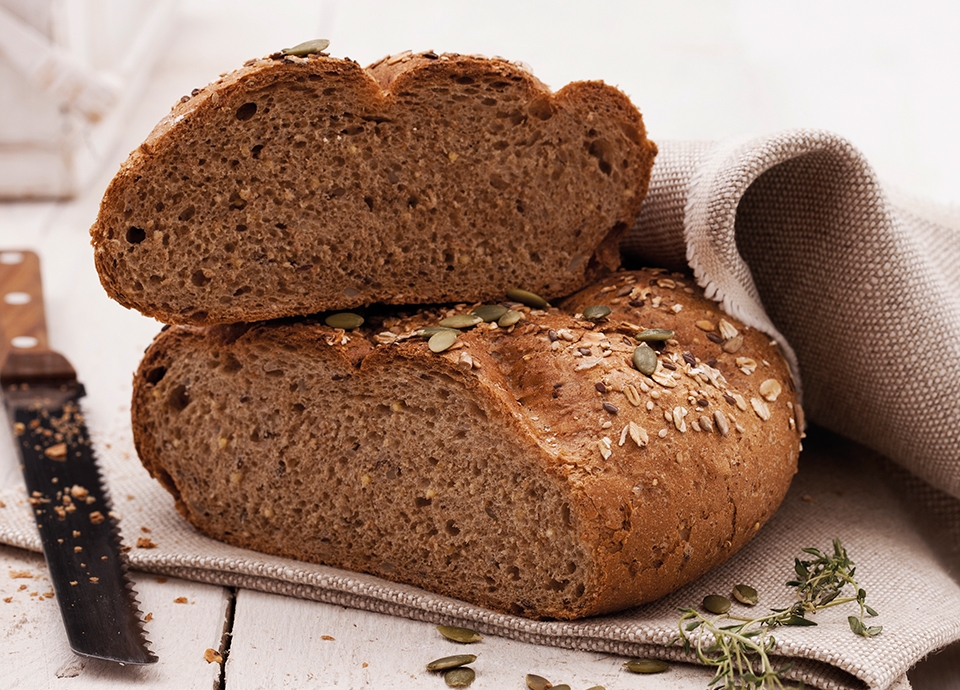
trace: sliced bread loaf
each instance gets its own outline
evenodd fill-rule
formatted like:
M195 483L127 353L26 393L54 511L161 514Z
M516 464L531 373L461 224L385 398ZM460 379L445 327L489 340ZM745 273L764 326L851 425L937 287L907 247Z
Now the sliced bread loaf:
M684 278L654 270L616 274L571 298L562 308L533 309L510 302L480 312L489 322L428 338L420 330L454 314L466 325L472 305L404 313L368 313L366 323L352 331L331 327L318 320L292 320L214 328L174 327L161 333L147 352L134 380L133 425L137 450L147 469L170 490L181 513L201 532L238 546L369 573L527 617L569 619L614 611L654 600L720 564L744 545L776 510L795 472L803 422L786 364L767 337L725 316Z
M640 114L623 93L598 81L573 83L554 94L522 67L502 59L423 53L389 58L365 70L354 62L320 54L301 57L278 55L256 60L182 100L129 157L107 189L91 233L97 269L107 293L122 304L170 324L212 324L269 319L372 304L437 303L497 299L504 285L520 285L551 298L569 294L619 264L618 239L639 213L657 148L647 139Z

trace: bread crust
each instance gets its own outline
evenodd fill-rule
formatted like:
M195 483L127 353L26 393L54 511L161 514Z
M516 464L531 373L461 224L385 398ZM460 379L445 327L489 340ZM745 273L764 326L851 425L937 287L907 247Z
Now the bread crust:
M786 363L770 339L725 315L682 275L648 270L618 273L545 311L509 304L525 317L510 329L484 324L462 332L453 349L435 354L415 331L449 314L467 312L473 304L403 313L369 313L364 327L346 333L309 318L222 328L174 327L160 334L147 352L134 380L133 425L136 447L145 466L175 497L178 510L200 531L238 546L375 574L507 612L535 618L570 619L615 611L652 601L698 577L739 550L777 509L795 472L804 422ZM631 365L638 328L672 329L675 335L659 347L657 371L647 377ZM606 304L612 313L594 322L583 318L584 308Z
M107 189L90 236L103 289L120 303L166 323L201 325L261 320L374 304L436 303L493 299L501 284L517 284L552 298L569 294L619 265L618 240L639 214L657 147L647 139L641 115L622 92L600 82L574 82L554 94L525 69L499 58L423 53L389 58L365 70L354 62L321 54L307 57L275 56L257 60L182 99L128 158Z

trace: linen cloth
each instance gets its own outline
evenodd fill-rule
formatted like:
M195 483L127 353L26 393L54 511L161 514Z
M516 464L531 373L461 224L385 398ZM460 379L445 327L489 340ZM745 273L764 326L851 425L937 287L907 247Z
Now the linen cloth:
M680 606L697 605L705 594L726 593L742 581L759 589L763 610L792 604L789 580L801 547L827 548L839 536L856 564L859 578L884 630L878 638L863 639L851 633L845 617L855 611L842 606L816 614L817 628L778 628L777 663L794 663L787 676L821 688L887 688L904 683L904 672L927 653L960 638L960 400L950 394L960 379L960 223L954 214L895 197L882 187L863 157L846 140L826 132L792 131L761 138L717 143L661 142L650 191L638 221L622 244L629 260L671 267L692 266L699 283L731 313L780 341L802 386L807 416L819 425L806 440L798 474L781 509L740 554L696 582L655 603L615 615L572 622L537 622L502 614L377 578L242 550L200 536L174 511L172 498L146 474L135 455L128 428L96 440L128 545L136 542L139 526L149 527L156 549L133 548L128 555L132 568L230 586L245 587L436 622L467 625L482 631L537 643L620 654L684 658L675 640ZM0 542L39 551L40 545L22 487L0 491Z

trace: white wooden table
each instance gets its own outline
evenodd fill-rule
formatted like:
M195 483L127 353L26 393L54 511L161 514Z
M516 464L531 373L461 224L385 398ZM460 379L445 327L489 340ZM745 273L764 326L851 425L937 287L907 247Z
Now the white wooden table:
M954 10L898 16L874 3L811 4L803 17L755 3L702 0L669 8L659 2L593 3L564 8L555 3L489 2L472 10L449 3L284 2L212 1L184 3L179 28L141 103L125 126L118 150L100 153L106 162L98 182L73 201L0 204L0 248L34 248L43 264L51 345L69 356L90 392L85 407L92 431L105 436L127 422L130 375L160 325L111 303L98 284L87 234L101 194L117 166L181 95L254 57L316 36L330 37L332 54L353 57L363 64L407 48L498 54L528 62L554 89L573 79L596 78L620 85L644 112L651 138L711 138L797 126L826 127L845 135L863 149L881 176L916 194L942 201L960 202L960 139L953 134L960 108L955 86L960 57L960 15ZM307 601L133 573L159 663L146 668L121 667L77 658L67 648L42 557L13 548L0 546L0 688L99 688L142 686L153 688L269 688L444 687L441 679L423 672L424 663L462 650L439 637L431 625ZM709 677L701 668L676 666L665 676L627 676L620 668L622 660L599 654L546 648L489 637L480 645L476 688L522 688L525 673L535 672L576 688L704 688ZM916 688L960 687L960 650L954 649L920 665L911 676ZM0 435L0 487L20 482L5 428ZM204 658L209 648L225 655L223 664Z

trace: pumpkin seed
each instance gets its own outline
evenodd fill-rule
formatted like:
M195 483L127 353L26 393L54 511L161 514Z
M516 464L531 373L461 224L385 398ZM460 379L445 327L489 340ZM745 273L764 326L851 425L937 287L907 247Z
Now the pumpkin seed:
M731 603L729 599L720 595L709 595L703 598L702 607L710 613L719 614L717 615L725 613L731 608Z
M549 690L554 687L546 678L535 674L527 674L525 678L527 687L531 690Z
M535 293L521 289L511 289L506 292L507 298L535 309L545 309L548 305L547 301Z
M674 330L654 328L656 329L644 329L636 334L634 337L638 340L644 342L665 341L675 336Z
M461 627L440 625L437 628L441 635L453 641L466 644L478 642L483 638L480 634L473 630Z
M451 656L441 658L431 662L426 665L426 670L431 671L438 671L447 670L460 667L475 662L478 656L470 654L464 654Z
M446 328L437 326L431 326L418 329L415 333L416 335L428 338L440 332L451 332L459 334L459 329Z
M522 317L522 313L514 310L508 310L505 314L499 318L497 322L499 327L506 328L514 325L520 321Z
M286 48L281 50L281 54L302 57L312 54L323 52L329 45L330 41L326 39L316 39L301 43L291 48Z
M327 316L324 320L325 324L333 328L340 328L346 330L352 330L361 326L364 322L364 318L357 314L350 312L339 312Z
M748 606L755 606L758 602L758 593L756 589L746 584L739 584L734 587L733 592L734 598L741 603Z
M634 673L649 674L661 673L669 669L669 665L667 662L658 659L639 658L632 659L624 664L625 669Z
M454 328L459 329L470 328L483 321L481 317L473 314L458 314L446 318L440 321L439 326L447 328Z
M657 366L657 357L655 352L643 341L634 351L632 359L633 365L637 370L650 377L656 370Z
M444 680L447 686L460 688L470 686L476 677L475 671L471 668L467 667L459 667L447 671L444 675Z
M444 330L431 335L428 341L428 346L431 351L435 353L443 352L453 346L459 336L458 331L452 330Z
M606 317L611 313L611 309L605 305L592 305L583 309L582 314L585 319L592 321L598 321Z
M481 305L472 310L471 313L479 317L485 322L489 323L498 320L508 312L508 309L502 305L496 304L494 305Z

